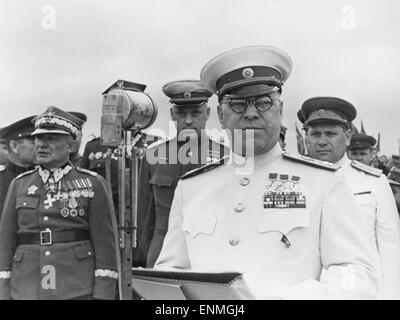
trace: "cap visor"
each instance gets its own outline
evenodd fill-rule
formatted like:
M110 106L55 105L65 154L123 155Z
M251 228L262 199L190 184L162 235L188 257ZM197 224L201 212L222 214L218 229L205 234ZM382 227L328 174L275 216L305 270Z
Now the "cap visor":
M59 134L70 135L72 134L66 131L54 129L35 129L35 131L33 131L31 135L33 136L41 134L55 133Z

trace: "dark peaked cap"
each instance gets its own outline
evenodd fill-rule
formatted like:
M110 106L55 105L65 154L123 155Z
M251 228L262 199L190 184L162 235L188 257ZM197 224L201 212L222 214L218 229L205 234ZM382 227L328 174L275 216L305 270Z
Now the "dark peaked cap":
M2 132L1 133L2 138L7 142L11 140L16 140L28 137L30 137L35 128L32 122L32 119L34 119L34 115L29 117L25 118L15 122L7 127L3 128Z
M307 100L302 104L301 111L297 115L300 121L304 123L305 126L315 123L327 123L327 122L343 124L349 126L351 122L356 118L357 112L354 106L349 102L343 99L338 98L334 97L315 97Z
M170 103L177 105L194 105L203 103L207 102L212 93L203 87L202 83L198 80L179 80L170 82L164 85L162 89L163 93L170 98Z
M376 139L373 137L368 135L362 134L356 134L352 135L350 144L348 148L348 149L352 150L353 149L359 149L372 148L376 143Z
M227 51L211 59L203 68L201 72L201 80L206 89L216 94L220 97L231 90L236 88L253 84L266 84L272 86L276 86L280 88L290 75L292 68L292 62L288 54L280 49L267 46L248 46Z

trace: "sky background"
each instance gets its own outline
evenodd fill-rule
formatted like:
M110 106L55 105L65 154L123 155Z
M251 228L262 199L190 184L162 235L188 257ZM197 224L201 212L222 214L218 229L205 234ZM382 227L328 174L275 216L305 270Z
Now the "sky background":
M158 117L151 129L163 129L168 135L169 104L161 89L166 82L186 78L199 78L201 69L208 60L225 50L248 45L269 45L281 48L291 56L294 70L283 88L284 116L283 123L288 127L287 140L289 151L296 151L295 125L297 111L305 100L314 96L326 95L341 97L353 103L358 111L356 126L363 120L367 133L376 136L381 133L381 154L398 154L400 85L400 2L396 0L355 0L351 1L303 0L130 0L67 0L25 0L9 1L1 0L0 21L0 128L24 117L43 112L48 105L54 105L66 110L84 112L90 117L84 128L84 142L92 135L99 135L102 104L101 93L118 79L147 84L147 91L158 104ZM220 128L216 115L216 99L211 99L212 114L207 128Z

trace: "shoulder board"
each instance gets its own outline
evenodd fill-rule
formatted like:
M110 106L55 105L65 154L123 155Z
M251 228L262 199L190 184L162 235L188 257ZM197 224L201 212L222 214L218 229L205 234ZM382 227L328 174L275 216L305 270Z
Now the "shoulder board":
M283 158L286 159L298 162L312 166L332 171L336 171L340 168L336 165L329 162L311 158L306 156L284 152L283 153Z
M75 167L77 171L88 174L93 176L97 176L98 174L96 172L92 171L79 167Z
M379 177L382 175L383 171L379 169L366 165L358 161L354 160L351 161L351 166L356 169L366 173L374 176Z
M1 172L6 170L6 166L2 165L0 165L0 172Z
M169 137L167 138L162 138L150 144L147 149L152 149L170 140L171 140L173 139Z
M22 173L15 177L17 178L14 179L19 179L23 177L33 173L37 171L39 167L36 167L33 169Z
M190 171L179 177L179 179L183 179L182 180L199 175L199 174L207 172L212 170L224 164L229 158L229 156L226 156L218 160L203 166Z

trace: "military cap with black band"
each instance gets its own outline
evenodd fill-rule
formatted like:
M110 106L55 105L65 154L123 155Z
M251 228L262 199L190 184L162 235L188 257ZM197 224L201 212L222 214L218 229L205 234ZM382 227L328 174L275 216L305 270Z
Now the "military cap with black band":
M165 95L170 98L169 102L176 106L195 105L199 105L207 102L212 95L213 94L202 86L200 80L176 80L168 83L164 85L162 89Z
M317 123L332 123L345 125L350 128L350 123L355 119L357 112L354 106L349 102L343 99L334 97L314 97L307 100L302 104L301 109L297 114L299 120L303 123L305 127Z
M361 134L357 133L359 134L354 134L352 135L350 144L348 148L349 149L351 150L356 149L360 149L373 148L376 143L376 139L373 137L365 134Z
M35 129L34 125L32 123L32 119L34 119L34 115L29 117L25 118L15 122L7 127L3 128L1 135L1 136L5 141L7 143L12 140L16 140L26 138L30 138L32 133Z

